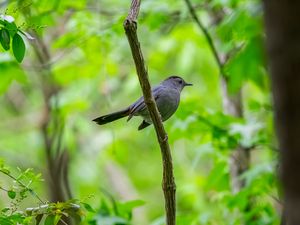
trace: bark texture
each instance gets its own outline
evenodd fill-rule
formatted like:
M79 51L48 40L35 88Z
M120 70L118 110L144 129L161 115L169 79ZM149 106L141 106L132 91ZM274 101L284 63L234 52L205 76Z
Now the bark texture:
M290 0L265 0L264 3L266 32L267 34L267 42L269 61L269 65L271 72L272 88L273 92L275 115L275 122L280 149L280 173L280 177L282 182L284 197L285 216L283 218L282 224L295 225L300 225L300 215L299 211L300 207L300 73L300 1Z
M128 15L124 22L124 27L131 49L132 54L135 64L138 77L142 90L146 105L150 114L155 129L161 152L163 165L163 175L162 186L165 200L166 222L167 225L176 225L176 188L175 181L173 173L173 166L170 148L168 141L168 137L163 125L160 114L157 107L151 92L151 86L148 77L148 72L145 64L140 45L137 34L137 19L140 7L141 1L139 0L132 0L131 7L129 11Z

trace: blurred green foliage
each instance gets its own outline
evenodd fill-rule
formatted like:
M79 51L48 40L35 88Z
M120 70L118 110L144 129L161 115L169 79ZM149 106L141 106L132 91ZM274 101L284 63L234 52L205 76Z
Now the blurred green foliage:
M0 3L2 15L12 15L22 31L26 31L35 38L12 38L13 52L7 51L13 34L6 35L1 25L0 41L3 48L0 52L0 114L2 119L0 123L0 155L11 168L33 168L41 173L46 180L49 176L42 130L47 104L44 93L54 87L57 93L48 100L51 107L49 133L54 132L56 118L63 129L61 145L70 155L69 179L74 199L85 199L91 195L82 206L85 214L82 218L82 224L146 224L157 225L164 224L164 208L161 187L162 170L161 158L153 126L138 133L139 118L135 118L128 123L124 119L101 127L94 124L90 121L100 115L125 107L138 98L141 93L129 47L122 24L130 5L129 1L113 0L79 0L75 1L17 0ZM243 118L236 118L223 113L222 100L224 96L221 89L219 70L205 38L190 16L184 1L159 1L143 0L138 25L138 33L152 83L156 84L170 75L179 75L195 85L183 91L180 107L174 116L165 123L172 149L177 189L177 225L237 225L245 223L252 225L279 225L279 209L276 174L277 162L276 142L274 135L269 84L265 62L261 3L256 0L212 0L192 1L195 9L215 41L219 53L231 55L225 65L229 91L233 94L242 89ZM251 149L250 169L240 176L246 180L245 187L237 193L232 193L230 185L230 153L239 145ZM0 173L0 186L10 192L0 191L0 209L9 207L15 195L19 196L10 178ZM43 41L50 54L48 61L41 65L35 47L39 40ZM33 190L44 199L50 199L48 182L34 182ZM38 207L37 199L28 197L16 205L19 211L30 207ZM26 50L26 56L21 64L17 63L13 56L21 62ZM222 10L221 22L216 15ZM25 41L24 48L21 43L21 39ZM10 213L5 217L17 215ZM50 221L56 217L47 217Z

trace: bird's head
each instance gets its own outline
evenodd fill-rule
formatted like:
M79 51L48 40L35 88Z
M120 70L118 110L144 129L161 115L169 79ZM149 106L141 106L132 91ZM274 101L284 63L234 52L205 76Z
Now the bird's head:
M192 84L190 83L185 82L184 79L178 76L171 76L169 77L162 82L163 85L167 85L168 87L170 85L180 91L182 91L182 89L186 86L192 86Z

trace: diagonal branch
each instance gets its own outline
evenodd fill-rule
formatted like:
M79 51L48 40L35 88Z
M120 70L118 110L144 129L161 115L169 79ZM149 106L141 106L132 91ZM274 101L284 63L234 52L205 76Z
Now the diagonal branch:
M131 7L129 11L128 15L124 22L124 27L128 40L129 44L131 48L132 55L134 60L139 81L142 89L144 98L156 132L157 137L160 147L162 156L163 166L163 175L162 186L165 200L166 222L167 225L175 225L176 221L176 195L175 197L176 187L173 172L173 166L169 143L167 134L162 123L161 117L156 104L152 95L150 83L148 77L148 72L145 64L137 34L137 19L140 7L141 0L132 0Z
M221 76L225 76L224 73L223 66L224 68L223 63L222 63L216 48L213 40L211 36L208 31L202 23L200 19L198 17L195 10L190 1L191 0L184 0L187 6L192 17L196 23L203 33L213 54L216 61L218 65Z

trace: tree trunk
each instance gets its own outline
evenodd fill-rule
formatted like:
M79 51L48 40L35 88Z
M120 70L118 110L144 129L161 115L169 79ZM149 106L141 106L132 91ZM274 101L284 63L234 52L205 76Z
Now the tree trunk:
M273 92L275 115L275 122L280 150L280 169L281 167L280 178L282 183L284 198L284 205L286 214L284 217L289 225L300 225L300 215L299 211L300 207L300 73L300 1L284 0L264 0L265 18L269 64L271 72L272 88Z

